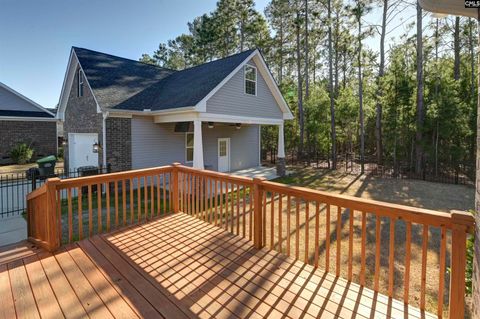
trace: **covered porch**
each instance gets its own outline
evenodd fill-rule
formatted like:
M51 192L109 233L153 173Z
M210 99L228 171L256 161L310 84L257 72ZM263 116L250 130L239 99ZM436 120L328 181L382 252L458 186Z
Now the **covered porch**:
M284 119L275 119L251 117L231 116L227 115L196 112L186 112L181 114L171 115L159 115L154 117L154 123L158 124L165 123L175 123L175 131L182 131L190 134L186 140L186 164L190 163L193 168L212 170L222 172L236 172L243 176L253 177L255 172L270 179L285 175L284 125ZM278 126L278 163L275 176L271 169L261 168L261 125L271 125ZM256 128L245 137L235 143L234 139L246 130ZM236 128L232 133L211 133L219 130L223 127ZM256 139L256 143L251 142Z

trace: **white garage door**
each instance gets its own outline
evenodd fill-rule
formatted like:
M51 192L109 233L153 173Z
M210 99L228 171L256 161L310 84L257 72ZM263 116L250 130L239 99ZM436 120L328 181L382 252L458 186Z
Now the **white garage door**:
M69 162L69 170L75 170L80 167L85 166L98 166L98 153L93 153L93 145L98 142L98 134L94 133L69 133L68 136Z

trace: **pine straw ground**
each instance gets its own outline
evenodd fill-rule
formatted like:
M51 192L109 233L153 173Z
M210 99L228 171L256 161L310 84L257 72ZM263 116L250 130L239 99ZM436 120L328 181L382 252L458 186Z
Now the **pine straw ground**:
M342 194L447 212L453 209L460 210L471 210L474 206L474 188L466 186L434 183L414 180L405 180L383 179L308 168L294 168L289 176L275 180L278 182ZM440 229L429 227L426 277L426 311L437 314L438 297L439 266ZM423 225L412 225L412 231L409 303L419 307L420 301L422 245ZM394 297L403 301L405 260L405 223L399 221L395 222L394 276ZM375 257L375 217L367 213L366 286L373 289ZM382 218L381 235L381 261L380 292L386 294L388 290L389 258L389 235L390 221ZM342 210L341 265L341 276L347 278L348 270L347 263L349 251L349 210ZM354 212L353 281L359 282L361 235L361 212ZM288 237L285 224L287 220L286 201L285 195L282 199L282 245L278 248L278 196L275 202L274 227L274 249L286 252L286 238ZM337 209L332 206L330 228L330 271L336 273L336 241ZM320 205L319 224L319 267L325 268L325 226L326 222L324 205ZM315 257L314 241L315 235L315 203L310 203L309 210L308 234L309 240L308 259L312 265ZM305 203L300 205L299 259L303 260L305 255ZM270 237L271 209L269 202L266 212L266 245L270 248L271 241ZM295 225L295 203L292 199L290 217L292 231ZM296 234L290 231L290 251L294 255ZM445 304L448 301L449 280L448 272L444 275L445 281ZM447 232L447 266L450 261L450 234ZM445 305L444 310L449 308Z

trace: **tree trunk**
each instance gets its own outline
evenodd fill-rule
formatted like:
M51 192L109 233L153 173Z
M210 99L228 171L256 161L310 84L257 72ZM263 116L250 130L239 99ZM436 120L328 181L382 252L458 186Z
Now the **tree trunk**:
M300 13L301 12L297 11L296 18L297 18L296 25L296 42L297 76L298 80L297 87L299 121L300 133L300 138L298 147L299 153L300 158L303 156L304 136L304 120L303 99L302 76L301 71L302 67L301 62L301 54L300 31Z
M340 26L338 10L337 9L335 20L335 38L334 42L335 62L335 86L334 90L335 94L335 97L338 97L339 89L339 42L339 26ZM331 10L331 2L330 5L330 12ZM331 0L329 0L330 3Z
M460 17L456 16L458 17L455 17L455 21L454 42L454 81L458 81L460 77L460 25Z
M283 79L283 47L284 37L283 22L283 18L281 21L281 24L279 32L280 41L279 52L279 76L279 83L281 86Z
M305 97L308 101L309 95L309 54L308 33L309 35L308 26L308 0L304 0L305 16L305 37L304 41L305 47L304 46L305 65L305 69L304 73L305 79Z
M364 156L365 140L364 123L363 100L363 91L362 68L362 41L361 37L362 33L362 25L361 16L359 13L358 20L358 78L358 82L359 106L360 128L360 152L361 170L361 174L365 173L364 172L364 160L365 160Z
M336 169L337 164L336 157L337 159L336 152L336 139L335 116L334 94L333 89L333 75L332 52L332 45L331 6L331 0L327 0L327 8L328 16L327 20L328 26L328 53L329 59L328 57L329 63L329 92L330 104L331 126L331 147L332 165L332 169Z
M423 167L423 138L424 116L424 94L423 71L423 39L422 20L422 9L417 0L417 39L416 55L417 69L416 74L417 86L416 103L417 108L416 113L417 113L415 154L416 154L415 168L415 172L419 175L422 171Z
M381 35L380 40L380 61L378 77L377 82L377 92L376 115L376 138L377 164L380 165L382 164L383 156L382 131L382 107L381 100L383 95L382 84L382 80L384 75L385 59L385 44L386 24L388 9L388 0L384 0L383 8L382 23Z

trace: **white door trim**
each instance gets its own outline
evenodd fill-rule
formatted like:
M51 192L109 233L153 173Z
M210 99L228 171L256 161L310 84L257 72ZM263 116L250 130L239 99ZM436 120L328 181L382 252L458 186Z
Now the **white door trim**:
M230 138L218 138L217 141L217 163L218 167L217 168L219 172L229 172L231 169L231 153L230 148L231 144L230 142ZM226 141L227 149L227 159L228 157L227 164L227 169L225 170L220 170L220 142L222 141Z

